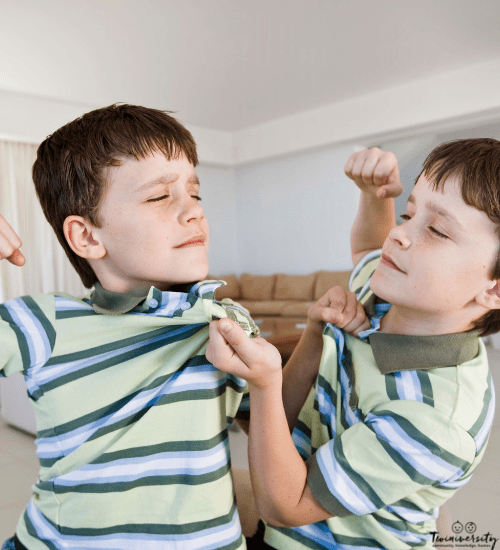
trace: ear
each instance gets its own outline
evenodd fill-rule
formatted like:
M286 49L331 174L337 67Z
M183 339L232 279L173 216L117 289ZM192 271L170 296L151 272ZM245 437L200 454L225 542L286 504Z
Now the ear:
M494 286L481 292L476 298L476 302L487 309L500 309L500 280L494 281Z
M63 229L66 240L73 251L79 256L88 259L99 259L105 256L106 250L103 244L95 234L95 227L87 220L80 216L73 215L66 218L63 225Z

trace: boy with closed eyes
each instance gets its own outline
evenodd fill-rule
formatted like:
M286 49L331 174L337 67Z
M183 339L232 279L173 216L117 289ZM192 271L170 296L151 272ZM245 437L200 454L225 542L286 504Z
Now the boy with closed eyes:
M395 224L393 199L401 190L395 156L373 148L353 155L346 164L346 173L361 189L360 209L350 234L354 267L349 285L370 314L371 329L359 332L360 340L330 324L310 319L302 339L282 373L275 348L261 339L249 340L235 324L225 319L211 324L207 356L216 367L248 380L252 410L249 444L250 468L257 506L267 523L265 541L269 548L295 550L310 548L376 548L390 550L418 547L431 549L439 507L467 482L484 454L495 407L494 391L485 350L480 338L500 330L500 142L492 139L474 139L446 143L431 152L417 180L400 226Z
M214 292L223 282L207 281L209 228L200 203L196 145L189 131L165 112L132 105L114 105L90 112L56 131L40 145L32 175L45 215L86 287L95 289L82 299L59 293L20 297L0 305L0 376L23 372L37 418L37 453L42 467L29 504L19 521L16 533L2 548L38 550L69 548L121 549L242 549L246 547L235 502L229 453L228 427L236 415L245 413L248 397L245 381L216 370L204 356L210 320L230 316L250 335L259 331L247 313L230 301L216 302ZM19 266L25 264L20 240L4 218L0 218L0 256Z

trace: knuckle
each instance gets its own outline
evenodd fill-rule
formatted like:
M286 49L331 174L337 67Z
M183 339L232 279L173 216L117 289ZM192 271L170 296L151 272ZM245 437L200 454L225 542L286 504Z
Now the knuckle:
M366 316L364 310L358 311L360 310L358 310L355 316L355 319L357 323L361 324L366 320Z
M348 304L345 308L343 313L346 319L351 319L355 317L357 313L356 309L349 305Z

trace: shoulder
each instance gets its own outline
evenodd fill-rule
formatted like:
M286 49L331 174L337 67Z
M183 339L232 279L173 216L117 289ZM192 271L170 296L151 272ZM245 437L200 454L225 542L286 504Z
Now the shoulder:
M56 336L55 303L54 295L49 294L39 294L31 296L25 296L10 300L0 305L0 318L2 322L2 341L8 340L7 333L14 334L23 359L24 370L35 365L41 366L49 359L55 346Z

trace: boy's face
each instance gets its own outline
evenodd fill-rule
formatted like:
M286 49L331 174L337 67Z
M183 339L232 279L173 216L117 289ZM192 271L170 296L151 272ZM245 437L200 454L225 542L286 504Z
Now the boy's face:
M141 160L125 158L119 167L110 167L106 175L108 185L98 213L103 226L93 231L103 243L107 253L95 268L99 278L104 287L117 292L147 293L152 284L161 290L166 290L174 284L195 282L206 278L208 271L209 227L199 200L199 184L194 167L183 154L176 159L169 160L160 152Z
M446 328L447 320L467 319L473 321L488 311L478 306L475 298L485 289L491 289L495 283L488 278L498 254L499 240L495 232L496 227L486 214L463 202L458 182L452 178L445 182L443 191L433 191L423 173L416 184L409 200L402 224L392 229L383 246L381 261L371 280L371 287L375 294L398 307L413 311L417 317L445 321L440 326Z

